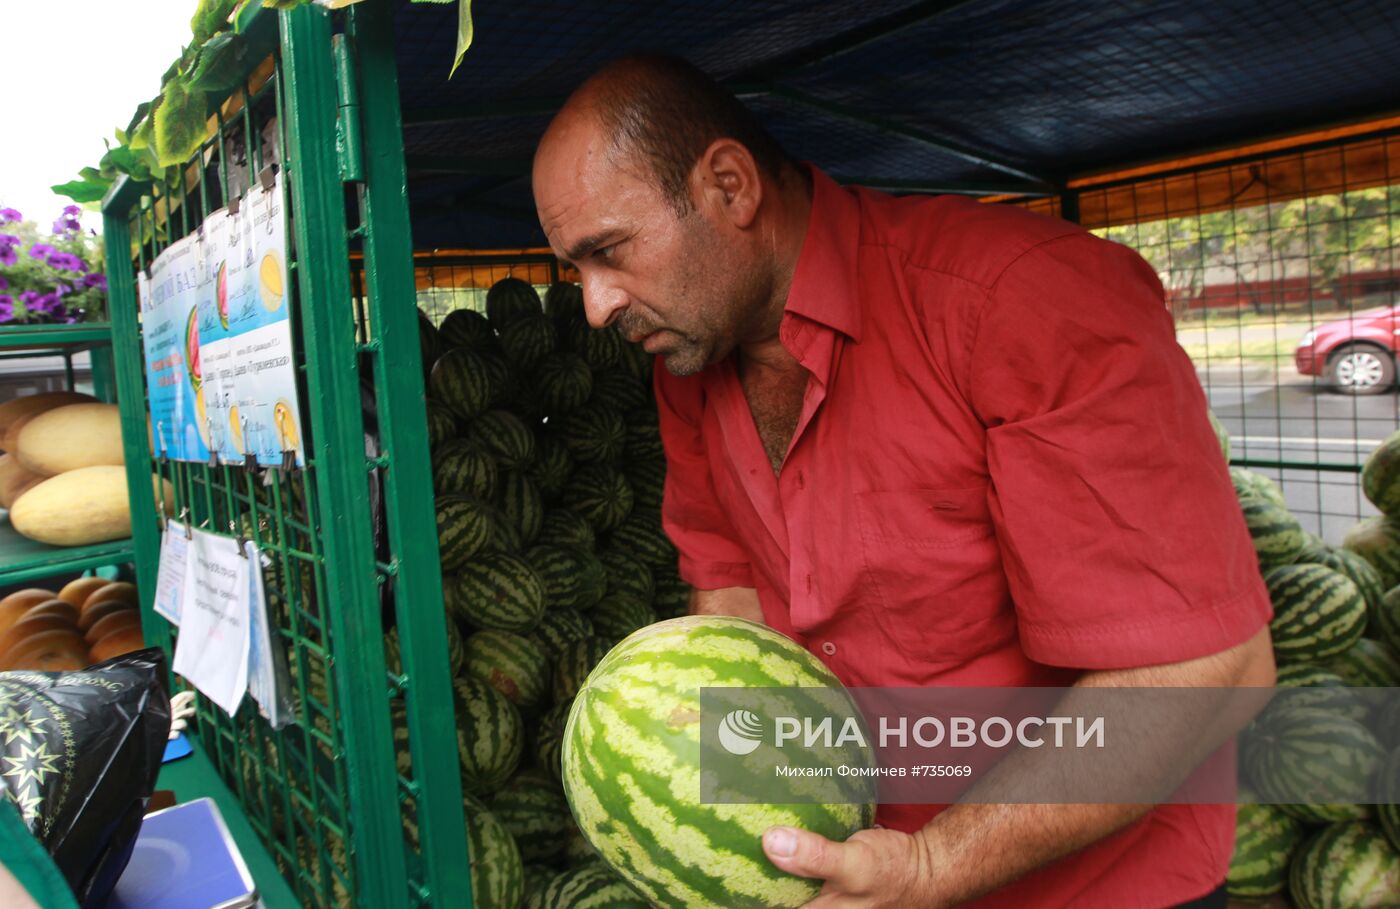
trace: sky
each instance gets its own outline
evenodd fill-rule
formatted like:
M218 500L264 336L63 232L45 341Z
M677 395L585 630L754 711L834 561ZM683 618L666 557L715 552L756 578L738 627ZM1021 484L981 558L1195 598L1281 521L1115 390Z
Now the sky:
M12 207L45 227L72 201L54 194L48 187L75 179L82 166L95 166L105 152L104 138L111 139L115 128L126 126L138 105L159 93L161 76L192 37L189 22L198 0L0 0L0 55L7 84L0 92L0 207ZM100 215L86 211L81 219L85 227L100 228Z

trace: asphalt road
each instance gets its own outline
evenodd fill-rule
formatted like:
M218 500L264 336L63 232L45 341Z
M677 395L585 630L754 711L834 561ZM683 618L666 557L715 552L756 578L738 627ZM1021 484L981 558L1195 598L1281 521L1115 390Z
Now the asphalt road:
M1310 378L1304 378L1286 368L1277 374L1257 366L1235 367L1215 365L1197 370L1213 410L1232 436L1232 459L1355 468L1386 437L1400 428L1400 394L1394 391L1376 396L1352 397L1333 393ZM1346 532L1362 517L1377 513L1359 492L1359 475L1353 471L1250 466L1280 482L1290 508L1306 528L1332 543L1340 543Z

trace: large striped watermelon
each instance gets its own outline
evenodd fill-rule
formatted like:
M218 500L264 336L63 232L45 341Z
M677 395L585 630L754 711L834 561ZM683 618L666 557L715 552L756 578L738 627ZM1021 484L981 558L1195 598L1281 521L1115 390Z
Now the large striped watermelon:
M595 330L585 324L573 329L569 340L575 350L582 355L585 360L595 372L623 364L625 356L626 341L613 326Z
M1313 707L1332 711L1358 721L1364 721L1370 713L1370 705L1350 690L1342 677L1322 667L1306 663L1283 663L1277 666L1276 686L1281 689L1291 689L1279 693L1267 709L1277 709L1291 707Z
M628 461L625 473L634 491L635 506L658 511L662 507L666 473L666 465L663 457L640 460L633 458L629 450L627 454Z
M544 516L544 508L540 492L530 478L523 471L507 471L501 479L497 505L502 515L519 529L520 545L527 546L538 536Z
M644 604L650 604L655 596L655 581L652 571L646 564L623 548L611 547L600 555L607 579L607 591L610 596L634 599Z
M483 503L466 496L445 496L436 501L436 520L439 548L439 557L442 569L449 572L460 569L479 553L488 547L494 535L496 520L493 510Z
M607 597L589 613L597 637L610 642L616 642L636 631L657 621L657 616L648 603L624 595Z
M514 839L525 862L553 862L561 855L565 839L573 826L567 802L557 780L541 769L519 771L501 790L490 797L489 808Z
M430 392L434 399L446 407L456 417L467 421L485 412L502 394L504 386L493 372L482 354L465 348L457 348L444 353L433 367L429 382Z
M626 440L626 427L621 416L611 408L597 404L587 404L564 417L562 423L562 439L574 460L581 464L616 461L621 457Z
M654 401L651 389L640 382L637 378L624 368L615 368L599 371L594 377L592 401L629 417L635 411L645 410L654 407Z
M633 508L632 489L623 474L614 467L606 464L593 464L581 468L575 472L573 479L563 495L562 502L564 506L581 514L597 532L605 532L620 526Z
M543 359L535 373L533 383L536 393L549 416L563 416L584 405L592 395L593 379L592 372L587 363L582 357L572 353L557 353Z
M613 642L596 637L589 638L569 643L563 647L556 663L553 676L553 697L556 704L571 703L590 673L609 651Z
M529 563L512 553L488 553L464 566L451 584L445 586L445 601L449 610L461 620L477 628L525 633L534 628L543 614L545 608L543 583Z
M566 487L574 469L573 461L564 442L552 434L541 433L536 435L535 459L526 469L527 474L535 484L544 500L551 503L556 500Z
M841 842L873 821L874 804L806 805L707 805L700 800L700 686L754 687L798 686L840 691L840 683L826 667L798 644L759 624L728 617L688 617L651 625L617 645L591 674L572 706L565 734L564 789L578 825L603 860L632 884L653 906L668 909L723 906L732 909L764 909L802 906L816 896L820 882L790 876L776 869L761 851L760 838L771 825L797 826Z
M543 909L650 909L648 902L644 899L622 879L600 862L593 861L565 871L553 879L542 895L540 904Z
M447 407L434 401L427 401L425 405L425 412L430 450L435 450L440 446L456 436L459 430L457 419Z
M1237 815L1235 845L1226 881L1229 895L1234 898L1260 900L1281 892L1287 885L1290 859L1305 836L1304 824L1272 806L1259 804L1241 804Z
M1334 824L1316 833L1301 846L1290 865L1289 892L1298 909L1388 909L1400 905L1400 855L1375 825L1360 822Z
M557 508L546 512L536 543L542 545L568 547L591 551L595 545L596 537L592 527L582 515L566 508Z
M465 309L452 311L443 320L439 328L439 333L443 348L449 349L466 349L479 352L493 350L496 345L495 337L490 325L483 313Z
M1396 746L1377 775L1377 793L1381 802L1376 808L1377 817L1385 834L1396 849L1400 851L1400 746Z
M541 704L547 692L550 676L550 660L543 647L536 640L509 632L494 630L485 630L474 633L465 641L463 666L466 673L485 681L518 707L527 708Z
M1248 730L1242 741L1241 761L1262 801L1281 803L1282 811L1307 822L1328 822L1369 817L1369 780L1384 758L1384 751L1364 724L1329 711L1304 707L1266 711Z
M472 902L474 909L519 909L524 893L523 867L520 853L515 842L502 822L482 803L469 795L465 795L463 808L469 849Z
M563 742L571 701L557 704L542 715L535 729L536 759L538 766L557 780L562 781L562 764Z
M589 550L549 545L540 545L527 550L526 557L543 583L545 602L551 610L589 609L596 605L606 592L606 574L602 564Z
M641 510L634 510L610 536L608 542L610 548L618 548L627 552L653 569L662 569L676 566L678 553L661 526L659 515Z
M1307 539L1301 526L1287 509L1271 501L1256 497L1247 497L1241 501L1245 521L1251 535L1261 568L1285 565L1296 560L1304 549Z
M1326 661L1323 666L1344 679L1351 687L1400 688L1400 658L1385 644L1379 641L1363 639L1350 648Z
M1400 515L1400 430L1385 439L1367 458L1361 476L1361 485L1364 495L1385 515Z
M519 418L508 412L500 410L492 410L485 413L471 423L467 430L467 438L481 444L505 469L517 469L526 467L534 458L534 434Z
M537 643L550 658L558 660L568 644L593 636L592 621L582 614L573 610L549 610L531 634L531 639Z
M456 675L462 670L466 660L466 652L465 643L460 632L451 617L445 617L445 637L451 674ZM401 653L401 644L398 629L395 627L390 629L386 637L386 665L389 671L397 674L403 672Z
M485 307L488 321L497 332L502 332L514 322L543 313L543 307L539 296L533 286L518 278L508 277L494 283L488 291Z
M624 449L624 457L629 463L664 459L664 449L659 430L658 416L654 410L633 412L627 416L627 437Z
M441 496L457 494L470 496L481 501L490 501L495 497L499 481L499 471L494 459L481 445L462 439L453 439L441 445L431 458L435 494Z
M1348 549L1327 547L1307 561L1325 565L1349 577L1357 586L1367 603L1368 628L1374 622L1384 596L1385 590L1379 574L1373 566L1358 554Z
M492 792L509 779L518 767L524 748L524 728L520 713L514 705L486 682L468 675L453 680L457 726L457 744L463 787L465 791L481 794Z
M1386 591L1400 584L1400 519L1383 516L1373 516L1358 523L1345 536L1342 546L1359 554L1376 569Z
M517 319L500 332L500 345L506 357L520 370L529 370L538 365L545 357L554 352L558 342L557 332L553 323L542 315Z
M566 282L557 282L547 289L544 299L544 309L547 316L553 321L562 337L568 337L576 326L587 323L582 289L579 285Z
M556 869L544 864L538 864L526 863L524 867L524 893L521 909L548 909L542 901L546 888L559 873Z
M1365 627L1366 604L1356 586L1347 577L1324 566L1304 563L1270 568L1263 576L1276 612L1270 626L1276 658L1280 661L1316 662L1344 651L1360 640Z
M1236 494L1242 504L1249 498L1257 498L1271 502L1281 508L1287 508L1283 492L1274 480L1243 467L1230 467L1229 471Z

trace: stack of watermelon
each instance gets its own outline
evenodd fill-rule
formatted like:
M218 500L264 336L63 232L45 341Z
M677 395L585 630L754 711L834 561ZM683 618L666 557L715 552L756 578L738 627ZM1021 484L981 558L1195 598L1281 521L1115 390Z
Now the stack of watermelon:
M419 320L424 362L429 363L427 408L446 610L462 644L452 642L460 756L473 861L475 904L482 909L647 905L594 857L571 818L561 783L560 753L565 719L582 681L613 645L636 629L686 612L690 591L676 572L677 554L660 526L665 464L651 384L652 359L612 329L592 330L585 321L581 289L569 283L555 284L542 298L530 284L508 277L489 289L484 311L454 310L437 327L425 316ZM409 773L411 760L400 712L398 725L400 770ZM410 806L406 819L410 840L417 839Z
M1400 905L1400 805L1373 805L1375 791L1400 804L1400 703L1379 704L1348 689L1400 687L1400 435L1398 431L1369 456L1362 475L1363 492L1383 514L1360 522L1337 548L1304 530L1286 506L1282 492L1272 480L1241 467L1229 468L1276 613L1270 627L1281 688L1295 689L1275 700L1247 729L1241 741L1241 772L1263 803L1276 802L1322 782L1327 792L1345 800L1318 804L1245 804L1239 811L1235 851L1227 883L1232 897L1260 901L1287 892L1298 909L1364 909ZM1229 435L1215 422L1224 455L1229 459Z

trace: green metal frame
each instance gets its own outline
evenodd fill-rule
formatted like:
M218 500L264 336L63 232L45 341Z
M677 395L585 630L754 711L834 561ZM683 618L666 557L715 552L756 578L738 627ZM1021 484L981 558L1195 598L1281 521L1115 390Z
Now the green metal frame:
M277 68L269 85L251 93L182 171L194 175L166 199L164 224L157 224L159 190L126 180L116 185L103 204L115 355L133 512L142 515L133 540L148 640L170 649L179 634L150 608L159 553L159 506L215 531L248 533L274 560L268 575L275 631L288 649L301 724L273 732L249 705L231 719L201 699L195 735L305 905L391 907L426 904L471 907L470 868L464 825L426 428L422 415L423 387L389 0L368 0L344 13L308 6L280 14L247 5L236 24L249 40L250 71L271 53ZM142 268L172 240L187 234L230 196L226 137L259 136L270 103L275 103L295 260L289 294L302 378L306 468L293 476L248 471L241 465L176 464L153 460L148 438L134 265ZM380 589L393 593L403 672L388 673ZM405 701L412 771L401 775L390 711L392 698ZM366 455L361 380L374 384L378 454ZM382 562L377 552L371 483L381 483L389 556ZM352 294L350 242L363 242L366 301ZM404 842L403 809L413 801L420 838L417 851ZM173 482L175 501L159 504L149 476L152 469ZM263 145L251 140L245 149L250 176L263 170ZM347 224L347 200L359 203L360 224Z

